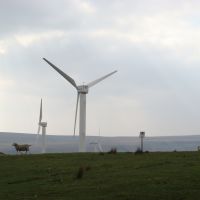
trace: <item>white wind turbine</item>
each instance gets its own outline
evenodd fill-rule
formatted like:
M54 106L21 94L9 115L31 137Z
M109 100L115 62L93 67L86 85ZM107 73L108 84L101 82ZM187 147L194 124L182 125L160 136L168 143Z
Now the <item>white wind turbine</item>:
M101 144L99 141L100 139L100 127L99 130L99 136L96 142L92 142L89 144L94 145L94 152L101 152L102 154L103 150Z
M66 74L53 64L47 60L48 59L42 58L53 68L68 81L74 86L77 91L77 99L75 115L74 131L74 135L75 135L76 125L77 114L78 108L78 102L80 106L79 127L79 152L85 152L86 150L86 143L85 139L86 133L86 95L88 92L89 88L95 85L101 81L105 79L113 74L117 72L118 71L114 71L98 79L91 82L86 85L83 85L77 86L75 82L71 77Z
M38 125L37 140L38 142L41 126L42 128L42 153L46 153L46 139L45 141L46 132L47 122L42 122L42 117L43 113L42 108L42 100L41 98L40 109L39 120Z
M103 150L102 147L99 141L95 142L91 142L90 144L94 146L94 152L96 153L97 152L101 152L102 154Z

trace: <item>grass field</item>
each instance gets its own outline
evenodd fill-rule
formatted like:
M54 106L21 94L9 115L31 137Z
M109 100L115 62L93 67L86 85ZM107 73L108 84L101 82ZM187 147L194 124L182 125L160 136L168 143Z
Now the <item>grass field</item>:
M105 199L110 200L127 200L131 199L140 200L175 200L192 199L190 200L200 199L200 152L172 152L170 153L147 153L139 155L128 153L106 154L102 155L89 153L81 154L58 154L32 155L0 156L0 200L27 200L31 199L50 200L74 200L78 199L85 200L101 200ZM79 167L87 168L89 169L84 171L82 178L78 179L76 178Z

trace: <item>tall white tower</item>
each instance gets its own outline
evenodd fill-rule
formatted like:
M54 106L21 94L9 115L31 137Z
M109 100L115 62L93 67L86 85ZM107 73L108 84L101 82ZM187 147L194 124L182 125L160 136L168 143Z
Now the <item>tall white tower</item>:
M42 151L40 152L45 153L46 153L46 139L45 135L46 137L46 132L47 122L41 122L40 124L42 128Z

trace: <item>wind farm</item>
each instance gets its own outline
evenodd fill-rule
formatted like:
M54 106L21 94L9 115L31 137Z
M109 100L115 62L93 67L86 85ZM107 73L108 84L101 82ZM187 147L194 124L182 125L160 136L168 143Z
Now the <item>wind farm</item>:
M189 1L130 0L118 1L67 0L55 1L48 1L21 0L17 1L1 1L0 12L0 22L1 26L0 39L0 200L113 200L192 200L199 199L200 193L200 166L200 112L199 108L200 96L200 22L200 1L193 0Z

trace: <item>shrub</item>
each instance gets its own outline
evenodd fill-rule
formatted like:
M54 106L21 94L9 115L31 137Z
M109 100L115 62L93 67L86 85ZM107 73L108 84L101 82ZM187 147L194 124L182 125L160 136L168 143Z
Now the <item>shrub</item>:
M82 167L81 166L78 170L76 177L77 179L81 179L83 176L84 172L84 168Z
M91 170L91 167L89 165L85 167L80 167L78 170L76 177L76 179L81 179L83 176L85 171L87 171Z
M90 166L86 166L85 169L85 171L87 171L91 170L91 167Z
M144 152L138 147L135 152L135 154L142 154Z
M111 148L111 150L107 153L112 154L116 154L117 153L117 149L115 148Z

